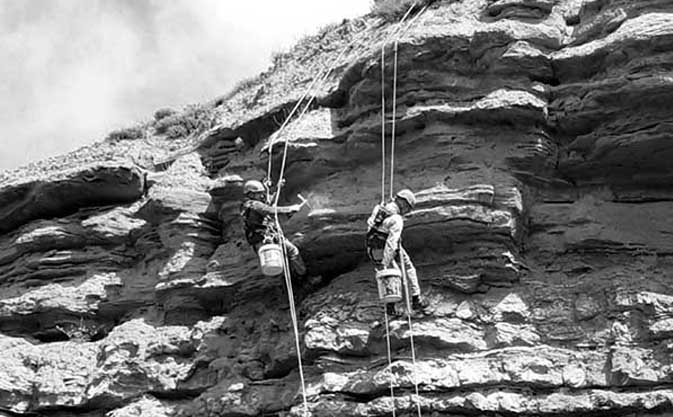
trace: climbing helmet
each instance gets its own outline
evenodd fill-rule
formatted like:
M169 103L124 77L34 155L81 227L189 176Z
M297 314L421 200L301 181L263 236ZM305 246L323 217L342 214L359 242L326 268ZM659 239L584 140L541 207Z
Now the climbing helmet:
M244 194L265 192L266 191L264 186L260 181L254 180L248 180L244 185Z
M413 192L408 189L404 189L397 192L396 196L401 199L405 200L412 209L415 207L416 202L416 198Z

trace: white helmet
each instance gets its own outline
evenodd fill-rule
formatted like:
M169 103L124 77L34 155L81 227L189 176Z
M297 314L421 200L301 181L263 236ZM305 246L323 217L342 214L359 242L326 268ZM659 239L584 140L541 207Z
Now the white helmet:
M405 200L411 208L414 208L416 204L416 198L413 192L408 189L404 189L397 192L396 197Z
M244 192L245 194L254 193L265 192L266 190L264 186L260 181L254 180L248 180L244 185Z

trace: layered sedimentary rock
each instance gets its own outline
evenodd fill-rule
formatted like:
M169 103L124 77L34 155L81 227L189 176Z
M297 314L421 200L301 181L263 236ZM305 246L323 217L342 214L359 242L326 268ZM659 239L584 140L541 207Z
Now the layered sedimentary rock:
M271 147L272 180L278 180L282 149L288 148L282 203L294 203L299 191L311 205L283 222L286 235L298 243L309 270L310 282L296 285L300 346L309 412L318 416L415 415L419 404L423 415L546 415L667 415L673 412L673 297L671 145L673 6L666 1L574 0L445 1L433 2L399 38L395 113L392 106L393 45L385 44L385 110L381 108L381 46L397 26L370 16L333 26L278 57L270 70L212 106L216 127L179 142L187 151L150 130L144 140L107 143L0 176L0 389L0 414L71 416L223 416L302 415L303 406L290 308L282 279L264 276L244 238L239 213L244 180L265 177ZM363 244L366 218L381 196L382 151L382 113L389 157L392 129L395 133L394 189L412 188L419 203L407 217L403 242L415 262L428 307L424 314L392 318L388 326L391 354L389 363L383 311ZM334 70L309 96L315 98L303 118L293 118L281 133L278 129L311 82L315 63L334 63Z

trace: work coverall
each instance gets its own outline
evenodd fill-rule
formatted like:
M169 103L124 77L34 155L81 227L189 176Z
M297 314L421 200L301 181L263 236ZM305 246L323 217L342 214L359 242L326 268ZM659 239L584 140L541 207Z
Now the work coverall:
M265 236L276 236L275 230L275 226L273 218L275 214L274 207L261 201L252 199L248 199L241 205L241 215L244 217L246 238L257 254L259 249L264 243ZM302 258L297 247L287 239L284 239L286 252L289 260L292 271L299 276L304 276L306 273L306 268ZM296 211L290 207L277 207L278 214L291 214Z
M395 202L389 202L383 208L386 212L390 213L376 229L387 236L383 251L382 266L386 268L398 268L396 257L398 248L405 268L412 297L413 296L420 296L421 293L416 270L408 254L402 246L400 242L404 224L404 220L400 213L399 208ZM369 228L375 227L375 221L377 213L381 207L377 206L367 221Z

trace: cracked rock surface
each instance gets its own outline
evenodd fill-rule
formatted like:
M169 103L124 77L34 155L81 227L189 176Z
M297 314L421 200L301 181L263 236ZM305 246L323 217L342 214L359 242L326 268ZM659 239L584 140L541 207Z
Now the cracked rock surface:
M103 142L0 175L0 416L178 417L300 416L304 413L289 303L282 280L262 275L255 255L245 242L239 212L244 181L264 178L272 145L272 179L278 179L283 146L288 149L282 204L295 203L300 192L311 205L283 222L286 235L298 243L312 279L295 287L300 347L310 415L317 417L415 415L417 404L427 416L665 416L673 413L673 154L673 112L673 3L661 0L442 0L433 3L399 39L396 114L392 114L392 43L382 44L395 25L369 15L330 27L300 43L247 85L208 105L213 125L189 137L171 140L149 129L142 139ZM387 355L386 326L371 267L364 252L365 220L380 197L381 113L396 132L394 188L413 188L419 203L406 219L403 242L415 263L428 306L425 312L390 319L390 360ZM346 47L344 54L319 90L306 116L277 129L311 82L313 64L330 62ZM381 46L386 48L386 109L381 109Z

